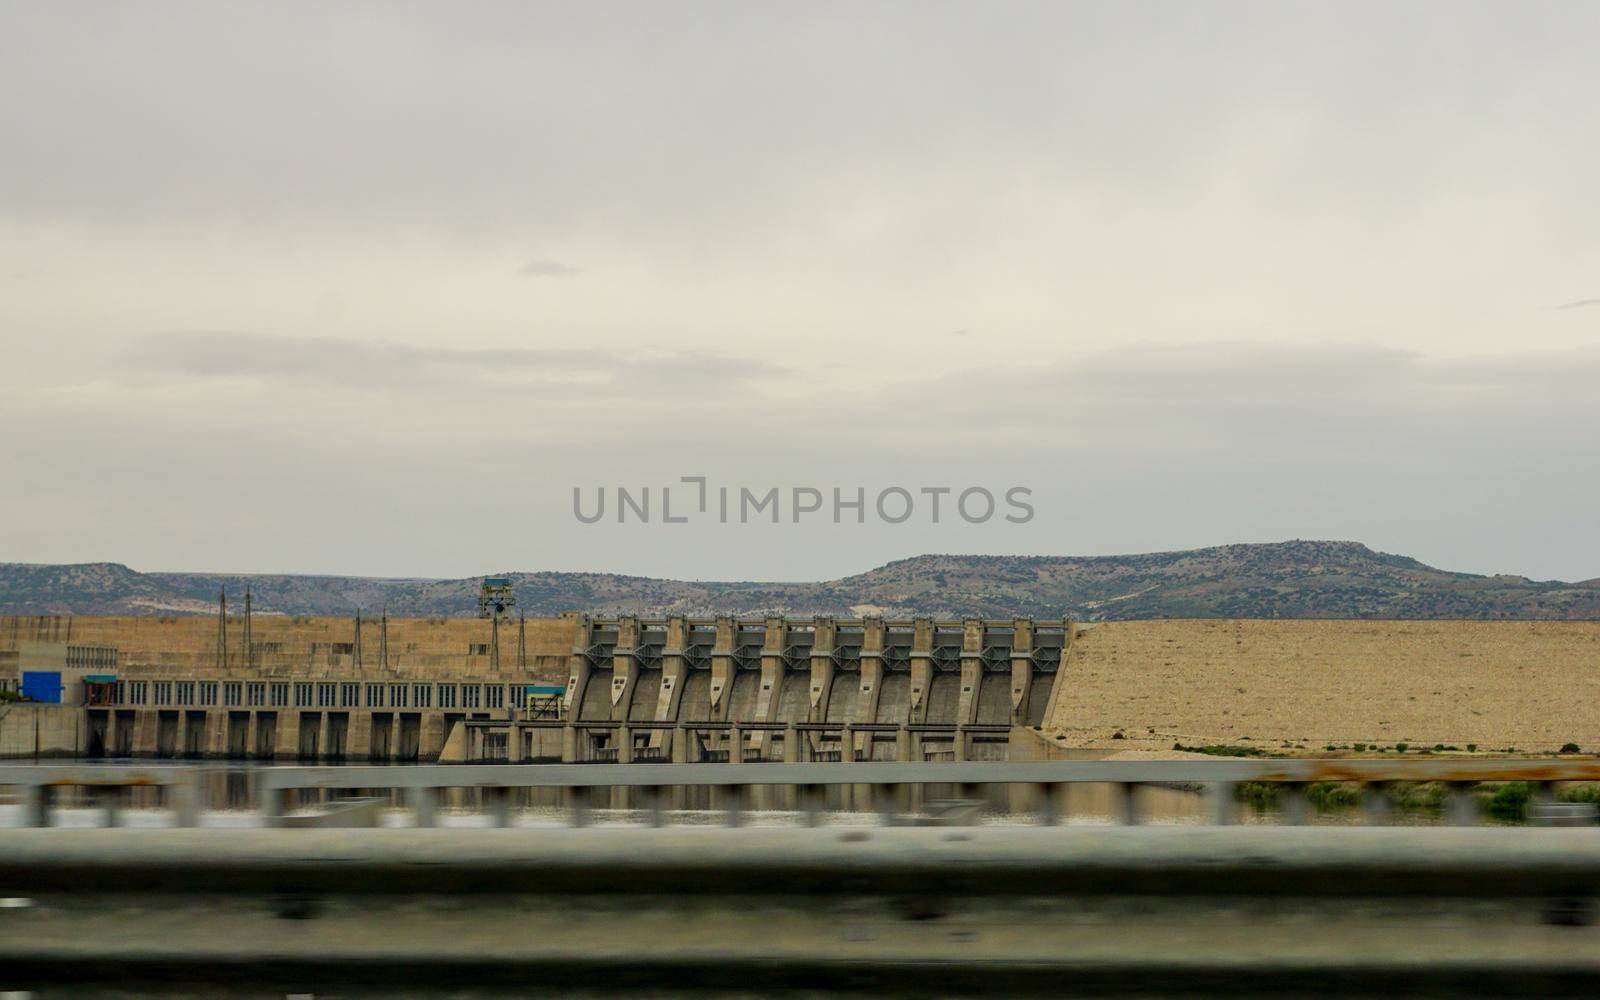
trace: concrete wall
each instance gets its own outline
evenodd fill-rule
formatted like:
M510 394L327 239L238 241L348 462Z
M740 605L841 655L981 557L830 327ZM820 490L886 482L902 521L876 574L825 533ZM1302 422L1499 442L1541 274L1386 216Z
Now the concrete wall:
M217 616L147 617L0 616L0 670L12 673L25 643L115 650L118 672L148 677L279 677L324 675L379 676L432 679L491 676L493 623L479 619L390 619L386 625L375 619L362 619L358 632L356 618L298 617L254 615L249 622L253 649L244 650L245 621L236 611L227 621L225 641L220 641ZM575 636L576 618L501 621L499 629L500 672L517 669L519 634L526 635L522 647L527 676L550 682L563 681ZM383 633L387 633L387 660L382 655Z
M501 716L528 683L558 683L567 676L578 624L576 617L500 622L472 619L413 619L297 618L256 615L247 622L236 612L223 624L215 617L157 617L0 616L0 684L13 689L24 670L61 670L65 717L75 720L76 752L99 755L430 760L437 755L455 718ZM82 677L87 674L112 674L121 682L120 697L109 704L87 705ZM288 687L287 703L249 702L242 693L252 683ZM401 685L408 695L404 707L368 704L372 684L381 684L385 696ZM296 703L303 684L314 685L310 704ZM359 685L353 705L346 697L347 685ZM32 754L31 730L19 739ZM67 737L58 734L45 742L54 747ZM416 697L419 687L428 691L425 705ZM331 704L322 703L327 690L336 692Z
M72 706L19 703L0 703L0 758L69 757L82 756L85 751L84 712Z

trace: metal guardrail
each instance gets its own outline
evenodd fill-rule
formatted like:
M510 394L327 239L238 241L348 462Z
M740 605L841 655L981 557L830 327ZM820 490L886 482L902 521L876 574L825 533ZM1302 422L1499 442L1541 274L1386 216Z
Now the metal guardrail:
M276 825L286 812L293 792L320 789L400 790L419 827L435 824L441 789L486 789L489 811L500 825L510 824L510 789L563 789L572 825L587 824L591 789L641 789L654 825L664 825L663 791L674 788L722 789L729 826L742 823L744 790L757 786L795 787L808 825L818 823L823 789L846 786L871 789L875 809L889 826L902 820L909 788L941 785L969 793L994 785L1032 788L1038 820L1046 826L1060 821L1065 790L1080 783L1104 784L1113 790L1113 817L1127 826L1140 822L1138 787L1152 785L1208 790L1213 822L1226 825L1235 819L1234 789L1244 781L1284 786L1284 821L1293 825L1310 818L1304 792L1316 782L1353 782L1366 786L1372 822L1385 822L1383 786L1398 782L1440 782L1448 787L1446 817L1460 826L1477 821L1472 789L1480 782L1527 781L1546 802L1554 782L1600 781L1600 761L1561 759L1525 760L1377 760L1264 758L1243 760L978 762L909 763L893 762L776 764L571 764L270 767L253 770L264 825ZM163 786L179 826L196 826L204 777L215 769L193 766L0 765L0 785L22 788L27 825L47 825L51 790L64 786L112 788ZM115 798L102 800L115 826Z
M177 827L197 827L201 803L200 780L204 769L184 766L66 765L0 765L0 787L14 787L20 790L24 811L24 824L28 826L47 826L54 790L67 787L89 787L109 792L126 788L155 787L164 789ZM107 826L116 826L118 822L118 802L115 794L102 794L99 805L106 810Z
M1417 989L1435 995L1593 995L1599 988L1600 834L1590 830L1242 828L902 829L682 829L665 830L0 830L0 881L9 895L0 913L0 964L8 989L90 988L211 995L283 993L504 995L723 992L743 995L775 990L923 995L1389 995Z
M1450 819L1461 825L1476 820L1469 789L1484 781L1530 781L1544 789L1559 781L1600 781L1600 760L1415 760L1218 759L1169 761L1108 761L744 764L439 765L408 767L319 767L267 769L261 772L261 813L269 825L283 814L287 793L301 789L401 789L422 827L434 824L439 789L480 788L493 792L491 810L502 826L510 820L503 791L513 788L566 788L572 825L586 825L589 789L703 787L728 790L728 825L740 825L742 791L754 785L798 787L809 824L817 822L817 791L830 786L868 786L874 789L880 814L889 825L896 821L904 790L912 786L1031 786L1038 791L1039 820L1047 826L1060 820L1059 800L1066 787L1081 783L1107 784L1115 790L1115 817L1126 826L1139 823L1136 789L1141 785L1205 787L1212 793L1214 823L1227 824L1234 818L1233 788L1246 780L1288 786L1286 819L1293 824L1306 821L1303 792L1310 784L1328 781L1359 782L1375 790L1392 781L1437 781L1450 785ZM659 797L651 805L652 822L662 823Z

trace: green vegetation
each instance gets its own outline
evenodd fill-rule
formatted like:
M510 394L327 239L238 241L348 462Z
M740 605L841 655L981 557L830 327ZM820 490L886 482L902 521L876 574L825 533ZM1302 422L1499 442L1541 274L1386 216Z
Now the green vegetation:
M1362 791L1360 785L1344 782L1318 782L1308 785L1306 792L1308 801L1319 813L1354 808L1362 803Z
M1562 754L1576 754L1581 752L1581 749L1577 743L1569 742L1562 746L1558 752Z
M1397 808L1407 811L1435 814L1442 812L1448 796L1448 788L1443 782L1398 782L1389 786L1388 790L1391 800Z
M1510 824L1526 824L1535 788L1534 783L1523 781L1480 783L1473 792L1483 813L1495 822ZM1442 816L1449 802L1450 790L1447 782L1392 782L1383 787L1382 794L1397 811L1437 818ZM1316 813L1329 813L1359 808L1364 805L1367 789L1361 783L1325 781L1305 785L1305 800ZM1235 786L1234 799L1260 813L1274 812L1282 808L1288 789L1282 782L1244 781ZM1583 782L1567 785L1555 795L1559 801L1600 805L1600 782Z
M1503 823L1522 823L1527 821L1529 803L1532 796L1532 785L1524 780L1500 783L1486 783L1478 786L1478 796L1484 800L1485 810L1490 817Z
M1557 800L1565 802L1600 804L1600 783L1586 782L1567 786L1557 793Z
M1174 751L1197 753L1220 756L1257 757L1284 757L1289 755L1268 752L1262 748L1231 745L1219 745L1191 746L1176 742L1172 745Z
M1281 796L1281 785L1273 782L1245 781L1235 785L1235 797L1237 801L1247 804L1260 813L1277 809Z

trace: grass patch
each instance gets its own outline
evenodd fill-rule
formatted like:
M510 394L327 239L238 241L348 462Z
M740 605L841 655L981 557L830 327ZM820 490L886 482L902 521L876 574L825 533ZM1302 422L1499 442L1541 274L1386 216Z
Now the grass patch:
M1273 753L1258 747L1250 747L1234 745L1216 745L1192 746L1174 742L1173 751L1178 751L1220 756L1255 757L1283 757L1288 755Z
M1564 802L1600 804L1600 783L1590 782L1586 782L1566 786L1557 793L1557 799Z
M1443 811L1448 795L1448 788L1443 782L1397 782L1389 785L1388 790L1391 800L1397 808L1407 811L1435 814Z

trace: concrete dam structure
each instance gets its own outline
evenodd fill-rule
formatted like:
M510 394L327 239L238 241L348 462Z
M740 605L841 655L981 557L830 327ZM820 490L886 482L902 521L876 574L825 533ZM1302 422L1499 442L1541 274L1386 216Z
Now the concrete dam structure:
M343 619L250 615L152 618L0 617L0 685L81 715L48 747L34 740L33 755L354 761L817 761L1006 759L1012 726L1037 726L1045 717L1073 632L1068 622L978 620L597 618L572 613L556 619ZM19 737L3 744L15 755L28 741Z
M755 622L732 619L582 620L563 699L563 759L630 761L646 760L807 761L1004 759L1012 726L1040 725L1067 647L1070 628L1066 622L803 619L773 618Z

